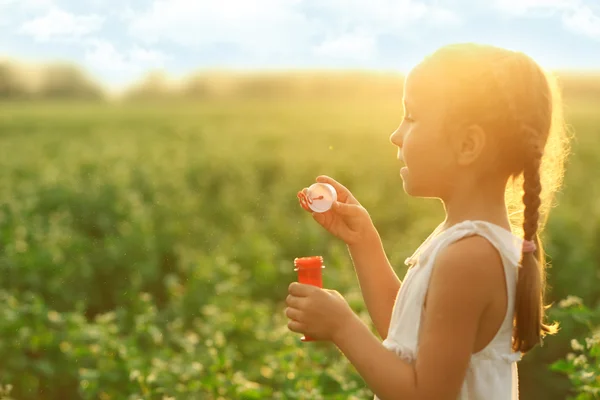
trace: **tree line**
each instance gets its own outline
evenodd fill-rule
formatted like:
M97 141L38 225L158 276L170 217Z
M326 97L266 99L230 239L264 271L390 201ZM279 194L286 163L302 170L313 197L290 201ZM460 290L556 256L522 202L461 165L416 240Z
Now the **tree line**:
M155 101L176 99L199 100L222 98L282 98L303 96L313 98L348 96L357 96L396 97L401 93L404 78L402 74L368 71L277 71L273 72L221 71L196 72L176 82L171 80L164 72L152 71L126 88L116 97L126 101ZM109 91L99 82L77 65L66 63L48 63L35 69L7 61L0 61L0 100L82 100L103 101L109 99ZM600 70L596 72L567 71L558 73L564 95L568 97L588 97L600 99Z

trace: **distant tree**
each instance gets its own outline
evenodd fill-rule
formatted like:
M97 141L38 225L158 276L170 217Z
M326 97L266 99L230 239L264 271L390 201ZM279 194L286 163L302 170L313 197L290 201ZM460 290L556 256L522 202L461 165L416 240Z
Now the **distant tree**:
M6 62L0 62L0 100L6 100L22 98L26 97L28 95L28 91L22 79L20 79L16 66Z
M145 76L141 81L133 85L124 92L123 97L124 100L139 101L151 100L151 101L171 98L178 94L171 84L168 81L168 79L165 73L161 71L152 71Z
M201 75L193 75L186 80L183 84L181 88L181 93L185 98L192 99L203 99L209 97L214 94L209 81L209 77Z
M241 97L261 98L268 97L286 97L293 93L294 84L297 79L291 74L271 73L273 74L263 73L256 73L239 77L237 92Z
M579 98L600 99L600 71L562 71L557 74L559 77L562 90L566 98Z
M104 93L101 87L90 78L84 74L82 70L73 65L62 63L55 63L44 66L41 71L41 81L37 96L44 99L69 99L92 100L98 100L104 98Z

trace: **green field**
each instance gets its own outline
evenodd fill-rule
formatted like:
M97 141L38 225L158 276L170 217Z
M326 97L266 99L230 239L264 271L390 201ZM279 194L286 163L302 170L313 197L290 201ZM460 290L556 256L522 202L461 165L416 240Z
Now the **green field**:
M408 198L403 191L394 147L388 138L401 119L401 95L378 98L367 94L335 98L231 99L160 104L0 103L0 290L0 385L11 384L14 399L370 399L372 394L343 355L328 343L300 343L299 335L288 331L284 310L288 284L295 279L293 258L321 254L325 260L324 284L341 292L365 322L370 323L345 244L327 234L299 205L295 194L323 173L346 184L369 211L381 235L389 259L402 279L405 269L403 261L444 217L438 201ZM581 297L587 305L599 305L600 251L600 179L600 96L567 97L567 120L575 133L563 189L552 212L544 238L551 261L548 301L559 301L572 294ZM566 318L560 333L526 356L519 365L521 399L566 399L570 386L568 379L547 367L571 351L571 338L583 338L590 330Z

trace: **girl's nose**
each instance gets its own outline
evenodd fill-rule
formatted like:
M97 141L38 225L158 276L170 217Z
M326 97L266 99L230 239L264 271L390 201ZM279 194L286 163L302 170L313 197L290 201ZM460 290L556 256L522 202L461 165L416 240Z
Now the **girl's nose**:
M398 128L390 135L390 139L389 139L391 143L399 147L402 147L402 136L400 132L400 129Z

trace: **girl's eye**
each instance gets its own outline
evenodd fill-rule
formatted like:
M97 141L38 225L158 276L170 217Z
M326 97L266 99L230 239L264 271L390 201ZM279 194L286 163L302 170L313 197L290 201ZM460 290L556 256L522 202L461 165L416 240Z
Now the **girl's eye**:
M403 120L409 122L414 122L414 120L408 115L404 115L404 116Z

